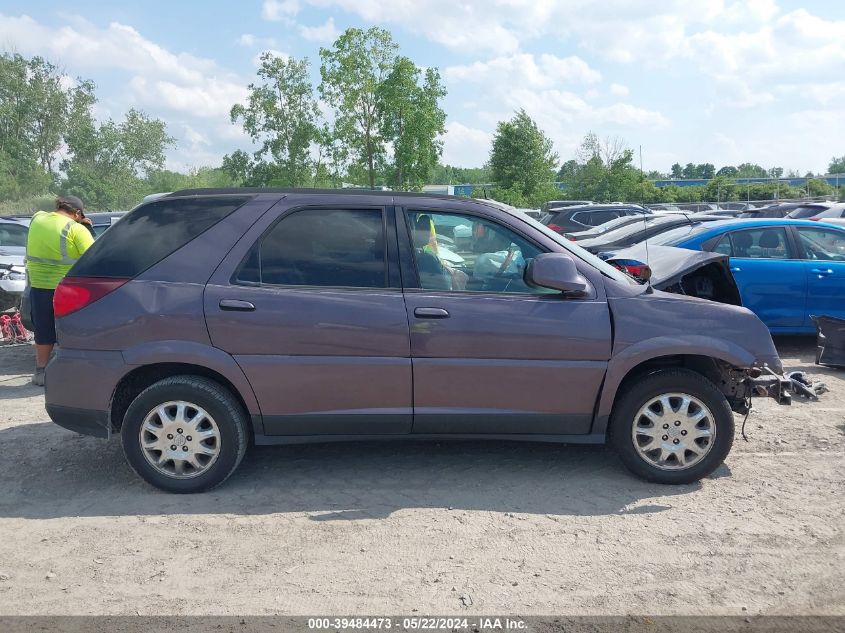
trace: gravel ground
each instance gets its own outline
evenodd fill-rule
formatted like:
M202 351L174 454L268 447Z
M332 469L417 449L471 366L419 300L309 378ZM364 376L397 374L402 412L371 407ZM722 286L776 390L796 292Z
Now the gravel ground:
M119 443L75 435L48 422L41 389L27 385L33 351L26 347L0 349L0 614L471 614L475 613L562 614L736 614L845 615L845 372L813 366L814 342L796 337L777 341L786 365L824 380L832 390L815 403L797 401L789 408L758 399L748 422L749 443L738 437L726 464L699 485L668 487L636 481L605 448L504 443L368 443L252 448L238 472L221 488L203 495L172 497L139 481L124 462Z

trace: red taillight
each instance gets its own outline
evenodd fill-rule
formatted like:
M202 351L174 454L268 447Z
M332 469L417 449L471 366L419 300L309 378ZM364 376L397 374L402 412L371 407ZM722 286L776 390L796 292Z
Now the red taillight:
M823 218L819 217L810 217L809 220L814 221L819 221Z
M548 224L547 227L552 230L559 233L562 233L563 231L562 227L558 225L554 224Z
M567 236L569 235L565 236L569 241L577 242L577 239L571 236Z
M70 278L65 277L56 288L53 301L55 318L66 316L95 302L126 283L128 279L122 278L78 277Z
M643 270L643 266L635 265L623 265L622 268L623 271L636 278L638 278L642 274Z

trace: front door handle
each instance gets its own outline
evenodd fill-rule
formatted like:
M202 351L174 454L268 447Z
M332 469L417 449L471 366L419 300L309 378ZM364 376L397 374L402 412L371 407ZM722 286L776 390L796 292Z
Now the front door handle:
M450 316L448 311L442 308L430 307L419 307L414 309L414 314L416 318L439 319L447 318Z
M831 269L821 269L817 268L815 269L811 269L811 273L817 274L821 276L824 276L833 274L833 270Z
M255 311L255 305L248 301L240 300L224 299L219 302L220 309L226 311Z
M733 272L740 272L742 268L735 266L731 267L730 266L730 271Z

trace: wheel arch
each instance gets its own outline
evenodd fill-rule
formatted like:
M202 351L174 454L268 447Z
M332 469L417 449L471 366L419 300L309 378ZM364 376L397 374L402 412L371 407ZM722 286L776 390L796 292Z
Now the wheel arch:
M695 345L678 346L678 338L654 339L629 347L610 361L597 408L597 412L592 433L606 433L612 410L619 395L624 392L625 385L642 376L660 369L676 367L689 369L707 378L729 398L734 387L730 374L731 370L752 367L755 358L745 350L721 340L695 336Z
M217 383L229 391L243 409L244 413L255 421L257 416L250 416L250 410L240 390L224 374L205 366L181 362L158 362L137 367L128 372L118 383L112 397L109 413L109 421L114 431L120 430L127 410L138 395L150 386L163 379L179 375L187 375L204 377ZM252 423L250 430L251 440L257 430Z

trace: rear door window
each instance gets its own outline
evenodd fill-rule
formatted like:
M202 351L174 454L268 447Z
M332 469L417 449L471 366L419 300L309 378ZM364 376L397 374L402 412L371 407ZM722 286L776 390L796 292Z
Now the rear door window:
M162 198L137 208L117 222L93 244L68 274L73 277L98 277L133 278L165 258L200 235L254 197L236 195L232 196L173 198Z
M294 212L284 217L255 245L236 276L236 281L254 284L296 286L382 288L387 287L384 219L381 209L344 210L338 209L307 209Z
M785 229L776 227L735 231L729 234L731 244L730 255L737 258L756 259L787 259L791 258ZM720 241L717 252L726 252Z

